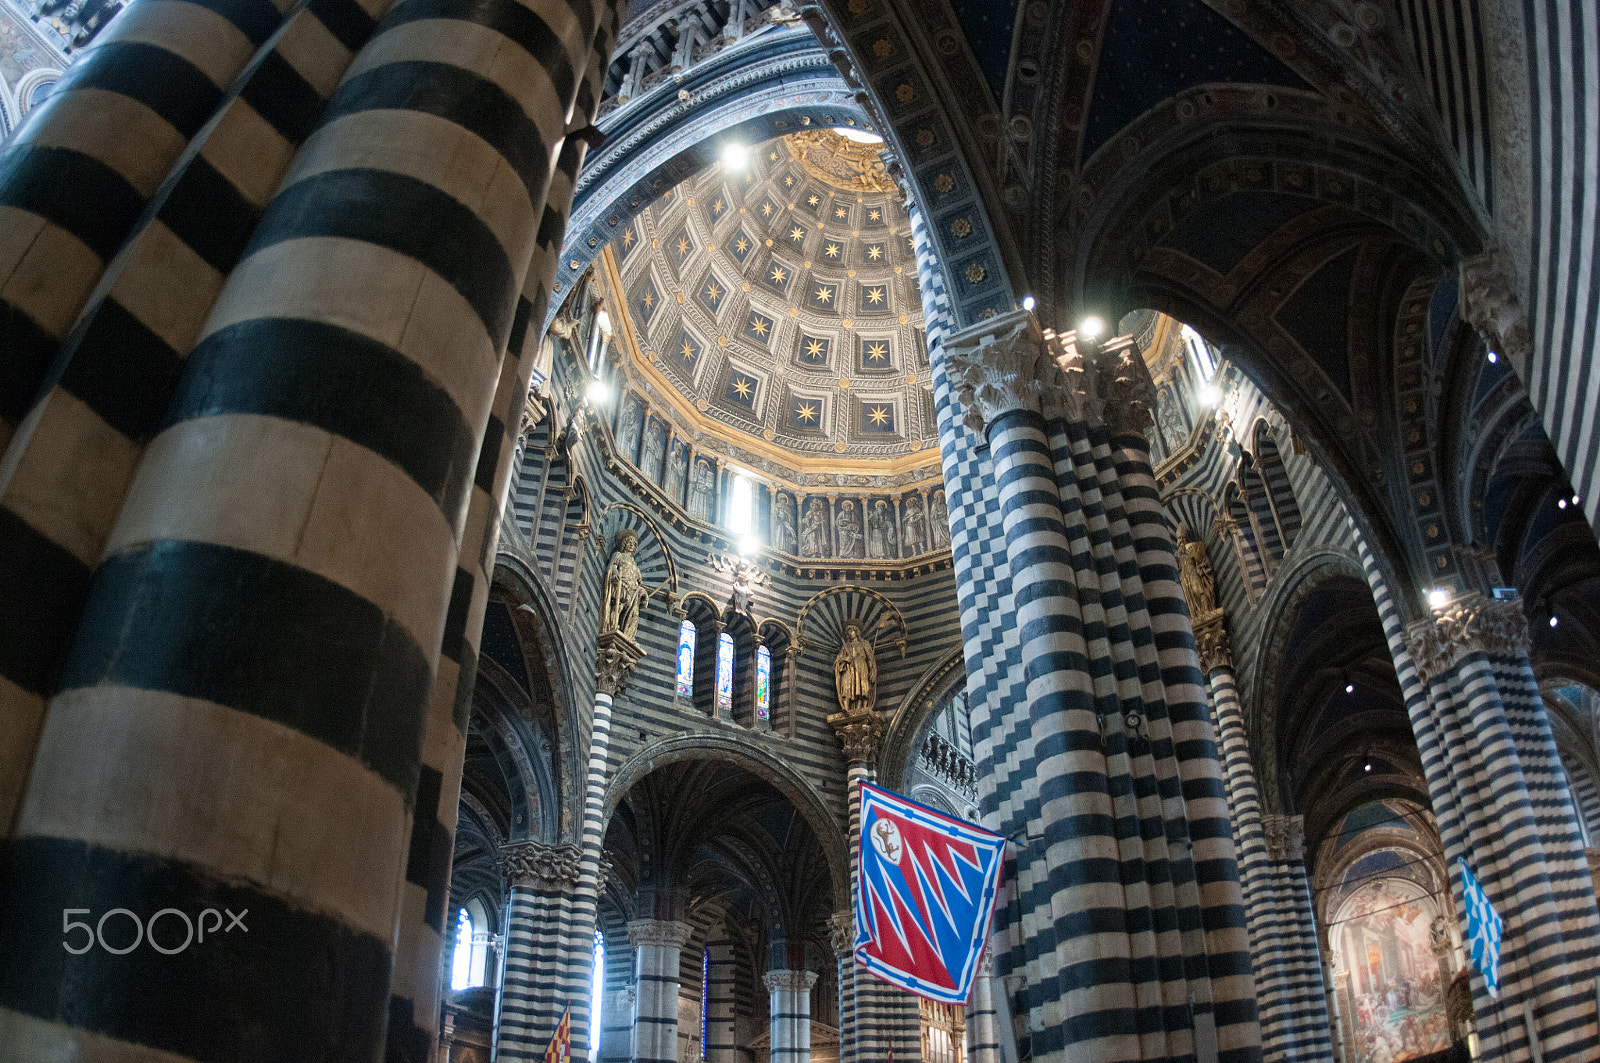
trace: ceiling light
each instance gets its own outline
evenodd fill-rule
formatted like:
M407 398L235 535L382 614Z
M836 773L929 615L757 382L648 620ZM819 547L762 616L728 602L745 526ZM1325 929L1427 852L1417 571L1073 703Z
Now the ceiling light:
M721 149L720 156L721 163L727 170L742 171L749 164L750 154L748 147L740 143L735 142L727 144Z
M1354 684L1347 684L1345 691L1348 694L1353 694L1355 689Z
M610 386L604 380L594 379L588 385L586 394L590 403L597 406L603 404L609 400L611 392Z
M1207 384L1198 389L1198 398L1201 404L1205 406L1214 406L1221 400L1221 392L1215 385Z
M1571 501L1573 505L1577 505L1581 504L1580 496L1574 493L1571 497Z
M1490 364L1496 364L1498 360L1498 356L1496 352L1490 349L1487 354L1487 359Z
M851 141L862 144L880 144L884 142L881 136L865 131L843 126L838 126L832 128L833 132Z
M1089 339L1098 338L1105 330L1105 323L1101 318L1095 315L1089 315L1080 322L1078 333Z
M1556 628L1559 622L1557 616L1552 615L1549 620L1549 626L1552 628Z
M1563 499L1558 500L1558 509L1565 510L1568 506L1568 500L1565 498L1561 498Z
M1372 772L1373 768L1372 762L1369 761L1365 763L1364 770L1367 772Z
M1023 310L1029 311L1033 310L1036 304L1036 300L1033 296L1029 295L1023 298L1022 303Z
M1448 605L1451 597L1449 590L1442 588L1436 588L1428 591L1428 602L1431 608L1436 609L1440 609Z

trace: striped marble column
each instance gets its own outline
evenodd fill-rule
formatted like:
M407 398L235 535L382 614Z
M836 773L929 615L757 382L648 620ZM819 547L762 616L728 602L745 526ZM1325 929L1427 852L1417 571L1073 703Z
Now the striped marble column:
M967 1063L1001 1063L1000 1030L995 1000L994 967L991 955L986 949L980 961L974 982L973 993L966 1010Z
M568 943L563 932L567 909L581 870L581 851L575 846L528 842L507 844L500 853L500 867L509 887L505 924L505 951L497 1027L500 1052L508 1058L530 1058L535 1047L541 1055L550 1040L544 1029L552 1014L558 1018L572 1000L565 995L569 988L548 975L568 963Z
M31 972L25 982L0 976L0 1006L26 1018L37 1051L70 1051L91 1033L183 1056L206 1056L218 1042L244 1055L295 1060L335 1041L347 1059L375 1058L381 1046L426 717L463 537L468 492L559 140L604 2L536 0L511 21L496 6L448 1L392 13L350 66L341 103L304 144L251 235L191 353L110 535L44 725L8 862L6 951ZM158 953L68 955L23 914L40 888L78 908L248 908L263 928L170 963ZM116 985L66 1016L57 1012L60 985ZM213 1022L189 1022L197 985L217 1007Z
M1333 1061L1333 1047L1317 937L1297 832L1298 817L1264 816L1235 678L1223 611L1215 610L1195 622L1196 639L1209 684L1217 735L1221 745L1252 955L1265 1061Z
M1562 784L1558 757L1528 661L1527 623L1518 600L1500 601L1469 591L1407 625L1403 635L1405 659L1396 658L1405 691L1408 672L1421 695L1415 708L1428 716L1417 736L1441 833L1458 912L1464 911L1458 860L1464 857L1506 924L1501 956L1499 998L1490 998L1477 975L1473 980L1478 1032L1486 1059L1585 1059L1600 1036L1600 920L1570 794ZM1529 1045L1529 1015L1539 1044Z
M855 980L857 967L853 951L854 929L853 911L835 912L829 919L831 945L836 959L837 975L839 1046L839 1063L856 1063L857 1055ZM853 840L857 835L859 802L857 797L850 813L850 836ZM856 881L852 871L852 891Z
M780 970L768 971L761 980L769 992L770 1039L770 1063L809 1063L811 1022L810 992L819 975L809 970Z
M735 993L734 942L728 937L725 926L717 926L707 943L708 969L705 1063L738 1063L741 1057L735 1037Z
M1015 610L1006 623L1019 633L1025 699L1009 711L1024 715L1031 756L1021 772L1029 798L1036 791L1041 840L1031 842L1021 921L1028 939L1026 976L1043 1022L1030 1013L1032 1057L1049 1061L1159 1059L1215 1056L1240 1063L1261 1057L1241 898L1214 735L1206 715L1198 659L1141 427L1153 403L1153 388L1139 356L1126 339L1098 347L1043 332L1027 312L1017 310L947 338L939 354L972 429L986 432Z
M678 1063L678 1004L682 949L694 931L690 924L674 920L642 919L628 923L629 938L634 950L634 983L636 992L630 1055L631 1063Z

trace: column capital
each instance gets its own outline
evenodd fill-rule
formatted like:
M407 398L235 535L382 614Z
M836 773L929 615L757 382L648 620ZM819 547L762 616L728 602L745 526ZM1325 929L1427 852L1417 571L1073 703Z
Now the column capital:
M611 632L600 636L596 661L597 691L614 698L622 693L629 678L638 662L646 655L644 650L620 632Z
M1131 434L1144 435L1147 427L1153 422L1158 400L1155 386L1142 354L1131 336L1112 339L1100 350L1098 359L1103 377L1100 389L1104 397L1102 418L1113 436Z
M876 763L880 741L886 730L886 725L883 715L873 709L863 712L834 714L827 717L827 721L841 742L846 761L850 764L860 763L870 765Z
M1269 858L1275 863L1281 863L1304 860L1303 840L1304 830L1303 816L1277 815L1262 815L1262 827Z
M1476 652L1495 657L1508 658L1527 657L1531 650L1529 627L1519 599L1496 599L1472 591L1458 597L1432 614L1408 625L1406 631L1406 646L1423 684L1454 667L1462 658Z
M1059 375L1049 343L1032 312L1019 309L978 323L948 337L942 347L957 397L966 408L965 425L979 435L1000 415L1019 409L1043 414L1042 398L1047 383Z
M836 957L842 960L852 956L855 936L853 915L849 910L833 913L829 920L831 944Z
M693 933L693 925L680 921L670 920L641 919L630 921L627 925L630 943L635 946L646 945L681 948L686 945Z
M818 974L808 970L772 970L763 975L762 982L769 992L786 991L809 991L818 979Z
M1483 253L1463 259L1460 265L1460 305L1462 319L1477 329L1493 349L1508 359L1518 372L1526 372L1533 351L1528 316L1521 299L1522 285L1509 255L1500 247L1492 247Z
M1219 668L1232 668L1231 651L1231 641L1226 624L1224 609L1216 608L1194 618L1192 624L1202 674L1207 675Z
M499 849L497 861L500 870L512 886L558 893L571 889L579 881L581 850L575 845L555 845L534 841L507 843Z

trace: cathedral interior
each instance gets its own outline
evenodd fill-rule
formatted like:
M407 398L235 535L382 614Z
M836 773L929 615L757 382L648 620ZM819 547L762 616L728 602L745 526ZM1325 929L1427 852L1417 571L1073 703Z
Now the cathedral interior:
M669 1063L1550 1063L1600 1059L1600 222L1600 21L1588 3L1439 0L0 0L0 961L0 1059L35 1063L566 1062ZM912 996L857 963L858 816L868 782L1005 837L1002 888L966 1004Z

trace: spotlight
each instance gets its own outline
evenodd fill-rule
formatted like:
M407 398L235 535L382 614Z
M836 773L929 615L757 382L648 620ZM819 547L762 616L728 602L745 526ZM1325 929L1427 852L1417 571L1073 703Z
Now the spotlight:
M609 400L611 392L610 386L604 380L594 379L589 384L586 391L587 397L591 405L600 406Z
M734 171L742 171L748 164L750 156L749 149L744 145L736 142L725 145L721 150L720 159L724 168Z
M738 545L738 550L741 556L746 558L754 556L759 552L760 546L759 540L754 535L747 535L740 538Z
M1428 602L1431 608L1436 609L1440 609L1448 605L1451 595L1447 589L1441 588L1436 588L1429 591L1428 596Z
M1490 364L1496 364L1498 360L1498 356L1496 352L1492 350L1490 350L1487 355L1487 359Z
M1552 629L1558 627L1558 616L1552 615L1549 620L1549 625Z
M1199 389L1198 398L1201 403L1206 406L1214 406L1221 400L1221 391L1214 385L1210 384L1206 384Z
M1089 315L1081 320L1078 330L1079 334L1089 339L1094 339L1102 335L1105 329L1105 323L1101 318L1095 315Z
M1354 684L1347 684L1345 691L1348 694L1353 694L1355 689Z
M1373 769L1373 764L1369 761L1364 764L1364 770L1367 772L1371 772Z
M1033 310L1036 304L1035 297L1028 295L1022 299L1022 306L1024 310L1029 311Z
M1568 506L1568 500L1565 498L1561 498L1563 499L1558 500L1558 509L1565 510Z
M1571 501L1573 505L1580 505L1581 503L1580 497L1576 493L1571 496Z

